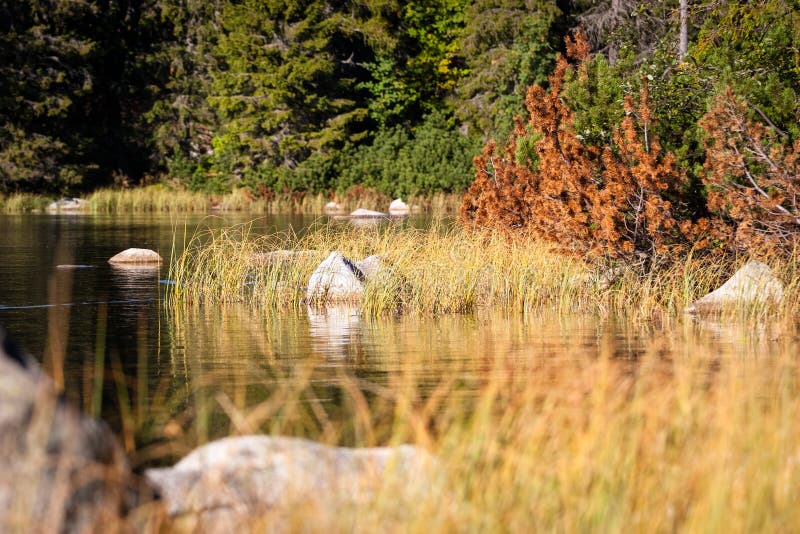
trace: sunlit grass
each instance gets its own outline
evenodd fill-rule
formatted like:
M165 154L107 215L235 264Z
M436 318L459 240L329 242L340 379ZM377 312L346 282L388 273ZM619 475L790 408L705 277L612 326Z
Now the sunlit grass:
M227 194L209 194L161 184L122 189L116 188L99 189L85 196L86 206L80 211L91 213L181 213L219 211L228 212L235 211L262 214L322 214L327 203L335 199L341 206L344 213L348 213L358 208L387 212L391 198L373 191L363 189L338 195L331 193L312 193L292 192L271 194L266 197L256 197L243 188L235 188ZM415 207L415 212L442 215L456 215L461 201L460 193L436 193L429 196L415 196L405 199L409 205ZM54 198L50 196L25 193L0 195L0 213L25 213L44 209Z
M322 225L301 236L285 233L262 236L252 234L247 225L196 234L190 246L170 265L174 284L168 298L175 303L190 301L221 302L242 302L271 307L300 306L309 277L321 260L334 250L355 261L374 254L380 256L384 271L367 283L360 303L362 312L374 316L387 312L460 313L490 307L523 310L551 308L566 312L580 310L651 318L655 315L678 315L692 302L720 285L750 258L713 258L689 255L644 271L638 266L602 266L552 252L546 243L524 239L510 240L496 234L474 234L451 224L435 223L431 229L419 229L387 223L361 229L341 224ZM762 318L779 311L782 317L796 317L799 269L793 258L759 258L771 264L787 288L783 304L746 302L724 313ZM274 251L288 251L283 259L264 260Z
M51 199L43 196L26 193L13 193L15 194L5 195L0 194L0 213L7 213L11 214L18 213L26 213L44 209L51 201Z
M208 210L211 205L208 195L184 190L173 190L156 184L155 186L127 189L103 189L93 192L86 198L89 211L99 213L162 212L202 212Z
M427 354L425 335L381 321L363 328L371 336L386 336L403 347L397 357L363 363L374 375L343 368L332 370L326 357L313 351L288 367L272 356L283 341L279 322L245 312L228 314L222 308L183 305L170 316L179 335L200 336L208 350L223 357L230 343L226 331L245 328L268 348L261 354L223 366L213 358L191 358L186 362L193 403L191 413L174 418L181 431L171 438L174 453L219 436L258 433L305 436L330 445L367 446L413 443L434 454L439 462L413 515L400 510L389 488L398 483L417 483L396 472L385 484L387 492L355 522L363 532L390 522L405 532L496 531L633 531L637 532L710 531L794 531L800 524L796 495L800 485L800 403L796 337L787 335L777 342L749 334L749 324L733 328L747 341L735 346L715 344L716 335L690 322L655 328L619 319L617 326L582 332L571 319L544 326L554 315L518 322L490 321L473 330L445 322L435 330L445 346L471 347L475 357L450 359L447 353ZM354 517L336 510L316 510L312 515L327 529L347 528ZM619 343L621 333L630 338L639 331L644 344L629 355ZM549 336L523 354L514 348L543 328ZM308 510L298 510L298 525L309 525ZM269 519L253 516L253 525ZM151 461L154 450L141 451ZM561 340L551 337L561 329Z

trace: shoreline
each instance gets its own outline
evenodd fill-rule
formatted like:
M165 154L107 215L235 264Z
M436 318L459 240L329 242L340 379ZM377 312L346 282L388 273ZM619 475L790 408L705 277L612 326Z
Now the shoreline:
M358 208L388 212L391 197L375 191L361 189L339 193L285 193L273 195L269 198L256 198L244 189L240 188L222 195L175 189L159 184L129 189L101 189L88 194L80 199L81 207L76 209L63 209L48 210L49 205L64 198L50 195L23 193L0 194L0 213L10 214L41 213L47 212L92 214L101 213L188 213L243 212L259 214L324 214L326 204L332 201L337 202L346 214ZM404 198L408 204L417 207L419 212L432 215L457 214L461 203L461 193L437 193L430 196L414 195Z

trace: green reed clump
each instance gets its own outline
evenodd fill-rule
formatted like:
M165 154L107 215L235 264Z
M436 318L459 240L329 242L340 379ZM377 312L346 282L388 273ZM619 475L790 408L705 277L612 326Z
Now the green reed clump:
M52 201L49 198L39 195L28 193L14 193L9 195L0 195L0 213L6 213L10 214L21 213L26 213L34 211L43 210Z
M361 303L362 309L371 314L407 310L429 313L465 312L492 305L527 308L555 302L569 307L585 290L576 280L585 269L581 263L549 253L544 246L534 243L511 243L499 236L471 236L456 227L437 224L433 228L424 230L390 224L379 225L373 228L355 228L349 225L329 224L301 236L285 233L254 237L247 226L198 234L187 249L172 265L173 289L171 297L175 300L235 301L274 306L297 305L303 298L308 279L321 260L335 250L356 261L371 255L378 255L383 268L375 278L367 283Z
M361 311L369 315L402 311L429 313L469 312L486 306L522 310L552 307L566 312L580 309L649 317L655 314L675 315L723 282L749 259L690 255L648 267L624 265L598 266L552 252L545 243L529 239L510 239L495 233L478 234L439 222L424 230L401 224L382 223L360 228L345 224L321 225L301 236L289 232L257 237L246 226L199 234L171 266L175 283L171 296L174 301L232 301L271 306L296 306L301 303L309 277L321 260L334 250L355 261L377 254L382 267L377 276L367 282L360 303ZM778 310L785 316L796 314L800 267L795 260L777 257L760 258L771 265L787 287L783 303L745 303L724 313L761 318Z
M101 189L90 194L86 199L91 212L100 213L155 212L167 213L182 212L200 212L208 210L211 205L207 195L183 190L175 190L159 185L127 189Z

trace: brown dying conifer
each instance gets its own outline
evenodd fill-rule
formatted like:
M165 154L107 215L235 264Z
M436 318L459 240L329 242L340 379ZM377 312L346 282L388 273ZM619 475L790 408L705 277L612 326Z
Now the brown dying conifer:
M747 104L727 88L716 97L712 107L699 123L707 133L704 183L707 188L708 209L718 217L716 224L721 228L720 235L729 235L729 247L736 249L757 248L761 247L791 249L797 245L800 232L800 139L791 144L781 138L781 133L761 123L747 119Z
M572 113L561 97L561 90L569 68L577 68L579 77L585 75L583 63L588 57L589 47L584 34L578 33L574 39L567 39L567 56L577 63L573 67L564 56L559 56L547 92L537 84L529 89L526 100L529 117L527 124L519 120L504 152L498 156L494 142L488 143L482 156L475 158L476 178L464 197L460 217L468 226L493 228L512 233L525 233L551 242L561 251L622 259L665 252L669 247L686 243L684 231L692 227L677 224L669 198L676 195L681 176L676 169L674 156L663 152L653 131L647 86L643 90L637 107L629 96L625 102L626 116L613 138L613 145L598 147L586 144L575 134ZM534 147L539 160L535 171L515 160L517 140L530 133L536 133L538 138Z

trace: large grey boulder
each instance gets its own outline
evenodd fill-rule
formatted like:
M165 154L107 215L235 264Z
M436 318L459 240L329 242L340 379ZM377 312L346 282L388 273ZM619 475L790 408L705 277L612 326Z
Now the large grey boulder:
M117 254L108 260L109 263L114 264L152 264L150 265L160 264L162 260L161 256L154 250L138 248L129 248Z
M196 449L173 467L147 470L144 477L159 491L170 519L182 530L215 532L257 529L272 532L303 530L307 531L360 530L357 523L346 525L348 516L358 521L373 510L378 502L388 503L399 512L407 512L434 490L435 460L423 450L410 445L358 449L327 446L304 439L267 436L243 436L222 439Z
M783 295L783 284L766 264L756 261L751 261L738 270L732 277L716 290L697 300L686 309L686 313L711 313L718 312L727 307L750 304L762 304L770 302L779 303Z
M87 532L120 530L123 513L132 505L131 477L125 455L112 433L103 423L82 415L58 395L53 384L33 360L11 343L0 329L0 532Z
M364 289L365 277L359 268L349 259L339 252L332 252L315 270L310 277L306 293L306 300L310 302L335 301L352 301L360 299Z

